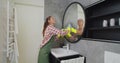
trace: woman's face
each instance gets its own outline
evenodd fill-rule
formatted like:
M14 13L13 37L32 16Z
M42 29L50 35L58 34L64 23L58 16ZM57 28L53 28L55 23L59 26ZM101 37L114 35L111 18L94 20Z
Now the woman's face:
M81 18L79 21L78 19L78 24L79 26L83 26L83 20Z
M49 21L48 20L49 24L55 24L55 20L54 17L51 17Z

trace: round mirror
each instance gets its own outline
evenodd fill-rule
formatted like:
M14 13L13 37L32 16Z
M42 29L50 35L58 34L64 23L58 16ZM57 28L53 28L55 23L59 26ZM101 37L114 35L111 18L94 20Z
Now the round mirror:
M65 36L66 40L69 42L74 43L78 42L81 38L84 30L85 22L85 13L82 5L78 2L74 2L69 5L68 6L65 10L63 17L62 26L62 28L69 28L70 30L70 36L69 37Z

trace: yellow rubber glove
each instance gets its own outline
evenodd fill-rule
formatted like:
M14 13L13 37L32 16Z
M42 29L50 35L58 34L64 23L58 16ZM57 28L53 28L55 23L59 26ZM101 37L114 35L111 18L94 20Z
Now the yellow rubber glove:
M69 33L65 36L70 37L71 37L71 34Z
M72 37L71 32L76 33L77 33L77 30L76 29L72 27L71 29L71 27L67 27L67 29L61 29L64 31L65 30L69 30L69 31L66 35L66 37L71 37L71 35ZM62 35L58 34L57 37L60 38L61 36Z
M72 27L70 30L71 32L76 33L77 33L77 30L76 29Z
M59 38L62 36L59 34L56 36Z
M58 39L59 38L64 37L59 34L57 34ZM67 29L62 29L62 31L65 31Z
M67 27L67 30L71 31L69 32L68 33L66 36L69 37L73 36L71 34L71 32L76 33L77 33L77 30L76 29L72 27L71 29L71 27Z
M70 30L72 28L68 27L67 28L68 32L69 31L66 35L66 37L70 37L73 36L69 33L71 33Z

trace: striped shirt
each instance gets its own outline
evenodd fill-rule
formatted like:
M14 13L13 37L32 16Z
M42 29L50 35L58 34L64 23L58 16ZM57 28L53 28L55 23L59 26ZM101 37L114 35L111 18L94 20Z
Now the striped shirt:
M43 37L42 43L40 47L44 46L50 39L53 35L57 35L58 34L63 35L67 34L67 33L54 27L53 25L48 25L45 31L44 38Z

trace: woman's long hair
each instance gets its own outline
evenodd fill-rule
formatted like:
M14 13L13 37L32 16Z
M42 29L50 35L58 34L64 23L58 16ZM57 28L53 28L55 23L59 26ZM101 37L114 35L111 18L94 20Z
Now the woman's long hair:
M45 31L47 27L49 24L48 20L50 20L51 16L48 16L46 19L45 23L44 21L44 26L43 30L42 34L43 32L43 36L44 38Z

